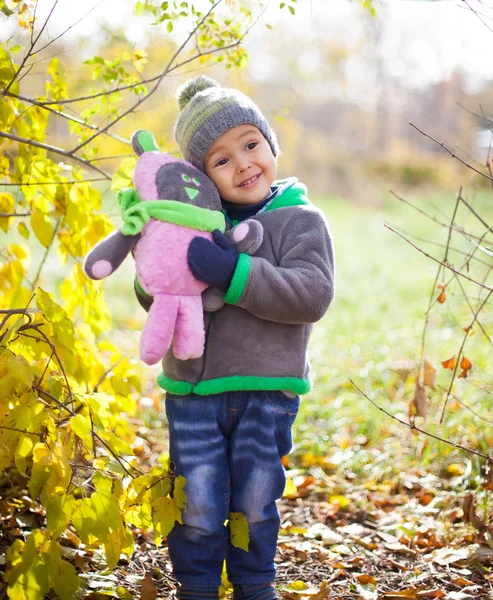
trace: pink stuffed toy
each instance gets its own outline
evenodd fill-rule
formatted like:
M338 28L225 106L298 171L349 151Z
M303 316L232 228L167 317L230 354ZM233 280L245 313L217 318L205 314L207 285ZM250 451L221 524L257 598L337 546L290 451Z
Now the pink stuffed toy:
M159 151L151 133L140 130L132 136L132 147L139 157L133 175L135 189L121 190L118 195L124 222L122 230L114 233L98 244L88 255L84 263L84 271L91 279L102 279L114 272L132 249L135 258L138 282L144 291L154 298L140 339L140 358L149 365L157 363L173 344L173 351L176 357L182 360L197 358L203 354L205 341L203 306L208 310L216 310L223 305L222 295L219 291L210 289L201 297L207 285L194 277L188 266L187 253L191 240L198 235L212 240L212 231L217 229L225 233L225 221L217 188L207 176L185 161ZM248 220L229 232L228 238L242 251L252 253L260 246L263 231L259 222Z

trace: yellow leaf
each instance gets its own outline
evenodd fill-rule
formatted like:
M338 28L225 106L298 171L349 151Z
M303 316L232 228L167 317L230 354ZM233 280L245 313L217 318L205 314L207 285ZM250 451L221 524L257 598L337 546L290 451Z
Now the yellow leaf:
M154 499L151 506L152 510L152 520L154 531L154 538L156 546L160 545L162 538L164 538L168 535L177 519L177 512L179 515L180 512L173 500L167 497Z
M22 221L20 222L19 222L17 227L19 234L27 240L30 236L30 232L29 230L23 221Z
M23 476L27 477L26 468L27 463L26 458L32 453L33 447L33 442L30 436L25 435L21 435L21 436L14 455L14 460L18 470Z
M12 451L0 438L0 471L4 471L10 464L12 459Z
M351 500L345 496L341 495L333 495L328 498L331 503L338 504L340 508L344 508L350 504Z
M228 516L229 519L228 526L230 534L230 540L232 545L248 552L249 540L249 528L247 519L242 513L230 512Z
M136 157L130 157L125 159L121 162L119 167L115 173L110 188L111 191L118 191L123 188L130 187L133 185L132 180L133 169L134 169L136 162Z
M86 437L90 436L91 430L91 423L88 417L81 414L78 414L70 419L70 425L72 429L82 440L86 441Z
M187 479L183 476L179 476L175 479L174 486L174 490L173 495L175 502L178 507L186 510L187 502L187 498L184 489Z
M297 580L292 582L288 584L289 589L296 591L302 591L308 589L309 587L304 581L300 580Z
M54 325L53 333L58 342L70 350L74 347L74 327L65 310L54 301L49 294L40 288L36 288L36 302L39 309L47 320Z
M28 489L32 498L36 497L41 489L49 478L51 472L50 463L50 451L44 443L37 443L33 449L33 463L31 477L28 484Z
M288 498L297 494L297 489L293 482L291 478L287 478L283 496L284 497Z
M14 199L11 194L7 193L0 192L0 213L15 213L15 204ZM0 217L0 227L5 233L8 231L10 223L14 217Z
M72 495L63 494L53 495L45 507L46 508L47 526L49 531L55 536L59 536L66 528L71 519L74 507L75 499Z
M36 236L42 245L46 248L49 246L53 238L54 230L51 222L45 213L39 210L35 210L30 217L30 223L33 230Z

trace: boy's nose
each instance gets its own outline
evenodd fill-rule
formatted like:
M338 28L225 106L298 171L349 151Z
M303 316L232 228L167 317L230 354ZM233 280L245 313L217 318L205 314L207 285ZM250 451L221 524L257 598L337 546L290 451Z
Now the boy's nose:
M248 161L247 160L240 162L238 165L238 172L241 173L247 170L251 167L251 163Z

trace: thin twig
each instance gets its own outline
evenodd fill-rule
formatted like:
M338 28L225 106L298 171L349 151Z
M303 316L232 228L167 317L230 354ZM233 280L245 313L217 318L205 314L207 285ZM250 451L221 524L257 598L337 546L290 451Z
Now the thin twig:
M154 86L145 96L141 98L133 105L109 123L99 132L95 134L74 148L71 152L74 153L78 151L117 123L127 115L134 111L139 106L155 93L164 78L172 66L176 58L177 58L191 38L195 30L197 30L206 20L215 9L223 0L217 0L199 22L195 28L187 37L181 45L176 51L159 77ZM241 42L237 42L238 45Z
M34 41L31 40L30 48L25 55L18 69L14 74L6 87L3 91L3 95L6 95L24 67L26 62L31 55L37 42L45 29L50 18L59 0L55 0L55 1L47 17L36 38Z
M406 241L417 250L428 258L442 265L454 273L468 280L476 285L489 291L493 291L492 287L485 285L471 278L457 270L453 266L449 264L445 264L441 261L430 255L414 244L408 239L387 224L383 224L386 228L395 233L400 237Z
M482 309L485 304L490 297L493 290L491 290L481 304L474 315L473 319L466 331L459 349L458 356L454 369L447 393L445 398L439 423L442 424L444 419L445 412L448 401L457 371L459 365L461 361L461 357L465 343L469 335L469 331L473 326L477 319L477 316Z
M87 160L73 154L60 148L25 138L2 131L0 131L0 136L17 142L36 147L64 156L100 173L108 180L112 180L112 176Z
M447 444L475 455L483 458L489 461L493 460L493 457L482 453L449 440L444 439L418 427L414 423L412 424L406 422L387 411L376 403L366 394L350 379L351 384L368 400L370 401L372 405L385 414L398 422L410 430L414 430Z
M444 143L437 140L430 135L424 132L412 123L408 123L423 135L430 139L443 148L454 158L455 158L464 165L480 175L493 182L493 178L479 170L474 167L462 159L451 151L448 147L444 145Z
M103 133L97 126L93 125L86 121L77 117L68 114L62 111L56 110L50 106L32 98L10 92L5 92L4 95L14 98L23 102L26 102L48 111L57 116L79 124L87 128L98 132ZM105 132L105 134L114 139L125 144L130 145L130 141L116 134ZM60 99L57 104L64 105L64 99Z

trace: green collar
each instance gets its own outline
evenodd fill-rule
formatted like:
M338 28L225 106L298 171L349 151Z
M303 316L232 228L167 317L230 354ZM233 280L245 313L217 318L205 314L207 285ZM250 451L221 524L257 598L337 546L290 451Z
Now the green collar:
M210 210L176 201L170 200L155 200L149 201L132 203L126 208L122 205L122 218L124 222L122 229L123 235L135 235L141 232L143 227L152 218L190 228L210 232L218 228L221 232L225 232L225 220L224 216L220 211Z
M295 177L291 177L287 179L275 181L274 184L280 186L277 195L261 209L258 214L279 208L300 205L306 205L310 204L307 195L307 187Z

